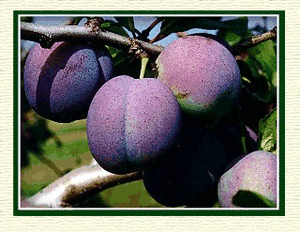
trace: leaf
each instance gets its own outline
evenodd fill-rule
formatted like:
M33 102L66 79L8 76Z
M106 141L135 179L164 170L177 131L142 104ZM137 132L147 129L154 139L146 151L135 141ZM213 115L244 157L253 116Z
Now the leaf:
M199 18L193 17L167 17L165 18L164 18L161 28L160 34L167 35L173 33L186 31L190 29L195 28L195 24L198 19Z
M215 28L218 29L226 29L230 30L238 35L243 37L247 35L248 31L248 18L246 17L241 17L239 18L238 18L226 21L220 22L218 22L223 24L224 25L220 25L219 28Z
M247 62L246 62L242 60L237 60L237 63L239 67L241 76L247 78L249 81L248 82L252 83L253 79L253 76L250 68Z
M275 43L271 40L268 40L251 48L247 50L247 56L244 60L248 65L252 73L252 79L247 78L251 81L251 86L248 87L253 93L265 102L273 102L276 98L277 90L276 92L277 86L277 76L276 51L274 47Z
M222 38L231 46L233 46L240 42L242 40L242 36L237 35L237 34L230 30L221 29L217 34L218 37Z
M100 28L104 30L108 31L124 36L129 37L128 33L127 33L125 29L117 23L113 21L109 20L106 20L102 23Z
M172 33L181 32L189 30L195 28L215 30L218 29L230 29L234 32L239 35L243 35L247 32L248 20L246 17L243 17L231 20L225 21L221 21L215 20L211 17L166 17L163 22L161 26L161 30L160 34L168 35Z
M219 202L218 201L211 207L214 208L222 208Z
M248 52L249 56L249 60L254 60L257 64L258 62L262 72L265 73L268 82L273 88L277 86L273 84L276 83L276 79L277 63L276 52L274 48L275 43L271 40L267 41L263 42L254 47L249 49ZM253 63L249 62L250 66Z
M114 62L114 65L119 74L128 75L133 77L137 77L139 76L140 64L140 60L134 59L133 61L132 56L129 55L128 52L121 50L108 46L107 47L108 49L111 54L112 57Z
M268 207L266 208L272 207L276 207L275 203L264 196L260 194L253 191L245 190L239 190L236 194L232 199L232 203L237 206L242 207L253 208L260 207L258 208L264 207Z
M78 25L81 21L83 18L86 18L84 17L75 17L73 20L72 25Z
M115 17L115 18L121 26L126 28L126 29L130 31L134 34L135 30L134 24L134 20L133 17Z
M32 17L21 17L21 22L26 22L30 23L33 22L34 18Z
M260 120L259 125L258 149L260 150L264 150L270 152L276 153L277 149L277 110L275 109L268 115L264 118Z

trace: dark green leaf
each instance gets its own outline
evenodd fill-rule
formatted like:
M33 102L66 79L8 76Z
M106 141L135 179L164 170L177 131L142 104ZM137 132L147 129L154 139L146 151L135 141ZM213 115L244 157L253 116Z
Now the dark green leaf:
M214 208L221 208L221 206L219 202L217 202L211 207Z
M240 207L253 208L260 207L258 208L265 207L275 207L275 203L264 196L258 193L252 191L246 190L240 190L235 194L237 195L233 196L232 201L233 204Z
M124 30L124 28L117 23L113 21L109 20L106 20L102 23L100 28L103 30L109 31L123 36L129 37L128 33Z
M264 118L260 120L259 125L259 129L258 146L259 150L264 150L270 152L276 153L277 149L277 110L275 109L268 115Z
M33 22L33 17L21 17L21 22L26 22L30 23Z
M116 70L118 70L118 74L127 75L134 77L139 77L140 64L140 60L134 59L133 60L133 56L129 55L128 52L121 50L108 46L107 46L112 56Z
M202 17L166 17L163 22L161 26L161 34L168 35L172 33L186 31L194 28L207 29L215 30L218 29L229 29L236 33L238 35L243 35L247 32L248 20L246 17L243 17L231 20L225 21L221 21L213 20L212 18Z
M80 22L84 17L75 17L73 21L72 25L78 25Z
M218 28L215 29L226 29L230 30L234 32L238 35L243 37L247 35L248 31L248 18L246 17L242 17L238 18L226 21L219 22Z
M125 27L128 30L134 33L135 29L134 25L134 21L133 17L115 17L115 18L121 26Z

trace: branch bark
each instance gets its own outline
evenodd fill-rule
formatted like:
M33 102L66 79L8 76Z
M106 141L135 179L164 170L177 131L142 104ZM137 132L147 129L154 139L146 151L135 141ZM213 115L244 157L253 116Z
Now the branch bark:
M142 178L141 172L137 172L129 174L123 175L117 175L106 171L102 168L95 162L91 164L75 169L58 179L54 182L49 185L30 198L26 199L21 202L21 208L62 208L71 207L97 193L104 190L121 184L138 180Z
M122 49L130 49L133 39L126 37L107 31L91 32L90 29L83 26L65 25L67 26L44 26L36 25L32 23L28 23L22 22L20 27L21 31L21 38L25 40L29 40L34 41L40 43L44 47L51 47L54 42L63 41L101 41L107 45ZM159 55L163 48L163 47L156 45L151 44L141 40L135 39L134 41L150 56L155 57Z
M105 44L108 45L125 50L125 49L129 50L133 44L133 43L138 44L140 48L144 50L150 57L154 58L158 56L162 51L164 47L157 45L152 44L152 41L148 42L140 40L122 36L108 31L91 32L90 29L83 26L66 25L64 26L44 26L36 25L32 23L21 22L21 38L25 40L29 40L34 41L40 43L44 47L51 47L54 42L63 41L101 41ZM277 37L277 29L275 26L274 29L261 35L252 37L230 48L230 50L235 56L245 51L249 48L255 46L260 43Z
M275 39L277 36L277 28L276 25L273 29L267 32L257 36L254 36L250 38L245 41L243 41L234 46L231 47L230 50L233 55L235 55L235 56L240 54L247 50L247 49L255 46L261 43L271 39Z

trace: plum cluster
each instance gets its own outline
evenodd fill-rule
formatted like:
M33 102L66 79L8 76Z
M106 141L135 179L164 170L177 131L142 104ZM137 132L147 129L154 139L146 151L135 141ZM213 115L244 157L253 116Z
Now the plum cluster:
M238 107L241 84L241 76L237 62L226 46L210 36L192 35L179 38L167 46L156 59L158 77L137 79L126 75L116 75L112 58L105 46L65 42L55 43L51 49L44 49L38 44L31 50L26 61L24 71L24 86L28 102L37 113L46 118L59 122L69 122L80 119L87 118L86 130L89 146L92 154L101 167L110 172L120 175L142 170L144 185L149 194L158 202L166 206L211 207L217 200L224 207L240 207L232 201L240 190L252 191L277 204L277 160L274 154L264 151L256 151L257 136L249 127L242 128L236 115ZM241 138L246 136L251 148L245 155Z

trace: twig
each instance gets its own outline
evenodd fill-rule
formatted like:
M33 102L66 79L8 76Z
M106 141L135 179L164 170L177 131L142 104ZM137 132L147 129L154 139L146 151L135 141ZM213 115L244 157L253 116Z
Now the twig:
M72 207L76 204L82 201L99 192L114 186L121 184L138 180L142 178L141 172L139 172L123 175L117 175L106 171L102 168L96 163L92 163L94 164L83 166L73 170L55 181L33 196L21 202L21 207L41 208L59 208Z
M240 54L246 50L251 47L253 47L261 43L271 39L275 39L277 36L277 28L276 25L273 29L267 32L257 36L252 37L248 39L247 40L237 44L237 45L231 47L230 50L232 54L236 56L236 55Z
M151 24L147 29L143 30L141 34L140 33L139 37L141 40L149 41L148 37L151 30L159 23L165 19L161 17L158 17L155 21L151 23Z
M54 42L63 41L83 41L81 40L90 41L101 41L107 45L108 45L122 49L129 49L132 44L131 42L132 40L131 38L122 36L111 32L105 31L101 31L97 33L92 33L88 28L81 26L68 25L66 26L44 26L36 25L32 23L28 23L22 22L20 27L21 31L21 37L22 39L34 41L40 43L44 47L51 47ZM151 56L156 57L162 51L163 47L156 45L151 44L137 39L135 39L135 42L138 43L141 48Z

